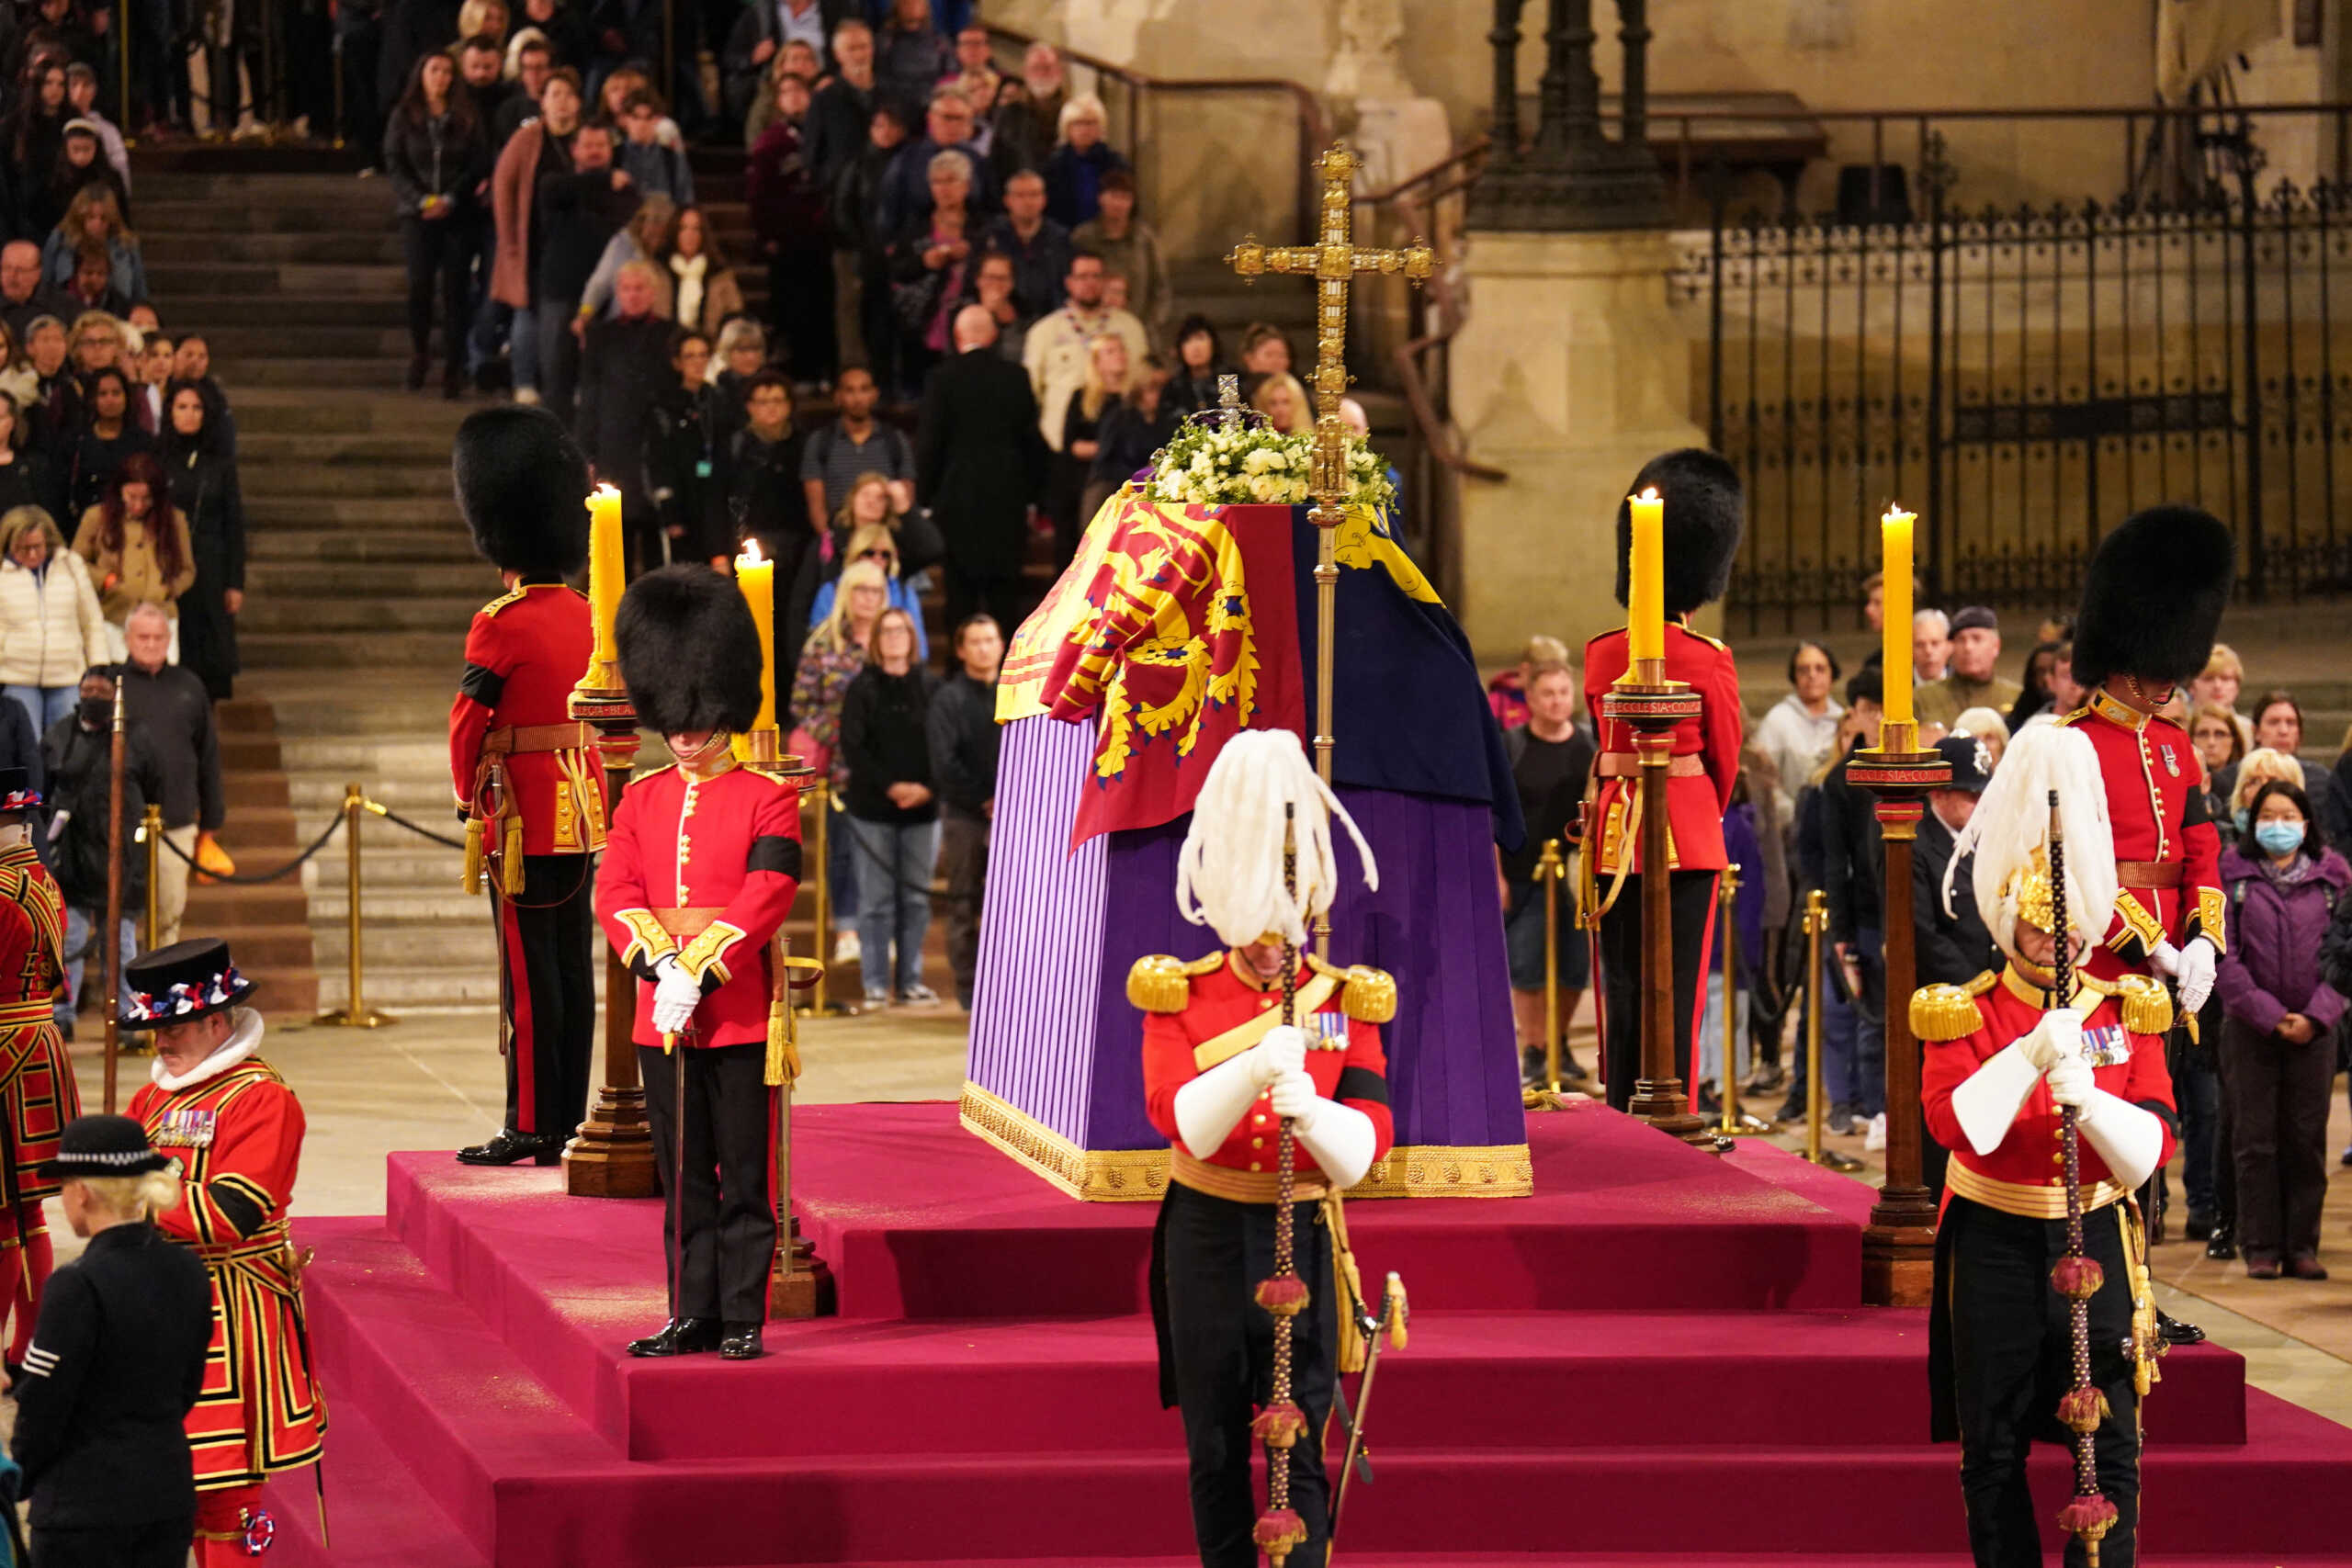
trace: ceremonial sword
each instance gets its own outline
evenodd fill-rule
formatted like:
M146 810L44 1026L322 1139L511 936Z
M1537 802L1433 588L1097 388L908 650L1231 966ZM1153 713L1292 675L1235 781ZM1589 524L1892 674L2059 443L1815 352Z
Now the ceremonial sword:
M1367 1421L1377 1370L1385 1342L1392 1342L1402 1348L1410 1314L1400 1276L1393 1270L1387 1276L1379 1316L1375 1318L1356 1303L1357 1324L1369 1341L1366 1360L1352 1416L1347 1416L1343 1389L1339 1395L1343 1415L1348 1420L1350 1437L1340 1482L1329 1512L1329 1541L1335 1545L1351 1480L1359 1472L1368 1484L1374 1480L1366 1441Z

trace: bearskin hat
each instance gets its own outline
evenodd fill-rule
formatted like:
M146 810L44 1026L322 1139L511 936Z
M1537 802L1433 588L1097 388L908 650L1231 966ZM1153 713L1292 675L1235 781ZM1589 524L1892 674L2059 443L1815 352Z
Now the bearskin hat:
M2096 687L2111 675L2128 674L2159 685L2180 685L2203 671L2234 581L2234 541L2226 525L2199 508L2177 504L2148 508L2129 518L2102 540L2089 564L2075 627L2072 660L2073 679L2086 688Z
M457 498L479 553L498 566L528 578L558 578L576 572L587 559L589 526L585 502L590 479L584 457L559 418L542 407L508 404L479 410L462 422L453 444L453 470Z
M741 732L752 725L761 705L763 668L757 626L733 581L704 565L669 566L639 576L625 592L616 613L615 631L620 672L641 725L663 736L716 729Z
M1645 463L1627 492L1630 497L1654 486L1664 500L1664 613L1669 616L1688 614L1724 593L1744 528L1744 490L1734 465L1709 449L1690 447L1663 453ZM1631 535L1630 503L1620 502L1615 526L1616 569L1614 593L1621 605L1628 603Z

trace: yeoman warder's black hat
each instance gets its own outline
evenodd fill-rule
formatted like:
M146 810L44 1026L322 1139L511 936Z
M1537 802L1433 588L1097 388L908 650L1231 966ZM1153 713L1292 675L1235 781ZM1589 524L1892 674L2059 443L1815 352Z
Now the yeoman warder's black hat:
M225 940L196 937L134 957L124 965L122 979L129 997L119 1023L124 1030L145 1031L192 1021L235 1006L253 992L253 985L236 972Z

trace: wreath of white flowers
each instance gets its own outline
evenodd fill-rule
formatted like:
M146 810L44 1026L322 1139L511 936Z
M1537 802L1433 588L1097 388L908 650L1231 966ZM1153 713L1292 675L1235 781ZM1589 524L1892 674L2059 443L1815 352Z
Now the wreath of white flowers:
M1235 420L1219 410L1188 418L1169 444L1156 454L1145 493L1153 501L1176 504L1302 503L1310 501L1309 481L1315 439L1311 432L1284 435L1255 414ZM1396 500L1385 460L1364 439L1351 433L1346 438L1350 503L1386 511Z

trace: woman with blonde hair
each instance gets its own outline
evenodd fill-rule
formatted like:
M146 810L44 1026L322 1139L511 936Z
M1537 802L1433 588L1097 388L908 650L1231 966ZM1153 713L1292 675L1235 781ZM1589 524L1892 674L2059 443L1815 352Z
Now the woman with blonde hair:
M888 511L888 480L878 474L865 475L854 487L837 519L837 526L847 525L850 529L839 558L843 566L870 560L885 572L889 607L907 611L914 620L918 659L928 660L928 644L922 622L922 607L919 592L902 574L895 533L897 518L850 522L854 515L865 516L878 506ZM809 620L814 624L829 617L838 598L838 579L825 581L818 586L809 609Z
M632 262L646 263L656 288L655 313L668 319L672 313L673 291L669 269L657 260L672 243L679 209L668 196L657 192L645 196L633 214L609 241L584 289L572 324L575 334L582 334L590 321L616 314L611 299L621 268Z
M1091 94L1078 94L1068 99L1059 112L1057 122L1058 141L1043 172L1047 191L1047 215L1071 231L1099 216L1102 180L1113 171L1129 171L1128 162L1104 141L1108 113L1102 99Z
M175 1568L186 1561L196 1529L197 1496L186 1419L201 1389L213 1331L212 1282L196 1251L160 1233L153 1220L182 1201L178 1168L153 1146L140 1122L122 1115L76 1117L62 1130L54 1156L39 1167L42 1178L59 1182L62 1213L86 1249L47 1280L21 1385L11 1448L29 1493L33 1547L40 1562L115 1564L121 1568Z
M1108 331L1096 333L1087 343L1087 361L1081 385L1069 394L1063 418L1061 447L1052 457L1046 508L1054 526L1057 571L1067 566L1075 554L1079 534L1087 519L1080 515L1082 498L1091 467L1100 451L1100 433L1104 414L1123 398L1128 387L1131 368L1125 339Z
M2234 708L2243 690L2244 670L2241 659L2228 644L2216 642L2202 671L2188 682L2191 703L2214 705L2228 712L2240 733L2243 748L2251 750L2256 743L2252 721Z
M0 686L26 710L37 736L74 709L83 671L107 661L111 652L105 618L85 561L71 551L51 515L39 505L17 505L0 514Z
M465 0L458 12L456 37L461 40L483 36L503 46L509 29L511 19L509 9L503 0Z
M865 666L876 622L889 607L888 581L880 564L860 559L843 567L833 604L805 640L794 674L790 707L793 726L787 748L826 776L833 796L839 797L848 784L848 763L840 750L842 703L851 683ZM854 854L845 831L830 835L827 874L835 937L834 962L843 964L859 961Z
M1287 434L1310 433L1314 426L1314 415L1303 385L1295 377L1283 372L1267 375L1250 397L1250 405L1263 415L1277 432Z
M104 250L109 260L109 286L130 300L140 301L150 296L138 238L127 226L111 188L102 184L92 184L75 193L63 216L42 244L41 276L61 291L72 285L81 249L86 245Z

